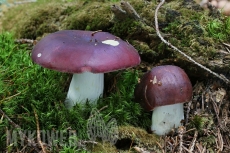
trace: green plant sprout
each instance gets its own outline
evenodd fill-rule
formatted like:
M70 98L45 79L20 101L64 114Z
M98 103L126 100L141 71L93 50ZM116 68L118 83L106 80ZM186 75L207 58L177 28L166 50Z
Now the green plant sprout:
M224 40L228 37L228 33L225 33L225 31L224 24L216 19L212 21L207 24L207 28L208 32L210 35L210 36L220 40Z
M59 151L59 153L89 153L89 152L85 150L80 150L76 148L78 147L72 147L64 146L62 150Z

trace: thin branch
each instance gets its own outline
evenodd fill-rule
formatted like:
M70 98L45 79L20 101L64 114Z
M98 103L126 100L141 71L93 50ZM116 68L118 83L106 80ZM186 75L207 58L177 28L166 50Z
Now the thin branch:
M193 152L194 148L195 148L195 144L197 139L198 133L197 129L194 134L193 140L191 142L189 147L189 151L192 152Z
M140 20L141 19L140 16L132 6L129 2L123 1L121 1L120 6L116 5L112 5L111 8L111 10L114 14L116 19L120 20L124 20L126 18L131 18L136 20Z
M183 149L183 133L179 133L179 139L180 137L179 142L179 150L178 148L179 152L180 153L182 153Z
M6 115L2 109L0 109L0 114L2 114L10 123L12 125L17 129L18 129L19 134L23 136L23 138L25 138L28 143L33 145L31 145L35 150L36 152L40 152L38 148L36 147L37 145L32 141L34 140L29 139L22 131L21 127L15 123Z
M179 141L179 150L178 148L179 152L180 153L182 153L183 149L183 134L185 133L186 129L184 126L180 126L179 128L178 126L177 133L178 131Z
M40 145L42 149L43 153L46 153L46 150L41 140L40 133L40 129L39 125L38 116L35 109L34 108L34 113L36 122L37 132L37 140Z
M193 153L189 150L184 146L182 146L184 150L185 150L189 153Z
M127 14L131 17L138 20L139 18L140 20L140 16L136 11L130 4L130 3L125 1L121 1L121 6L124 11L126 11Z
M217 128L217 139L218 149L217 147L218 151L218 152L222 152L223 150L223 144L224 146L223 137L222 136L219 128Z
M185 123L185 125L187 125L189 117L190 109L191 111L192 100L191 100L188 102L187 109Z
M37 44L37 40L27 39L19 39L15 40L16 43L25 44L29 43L28 44L36 45Z
M13 2L16 4L23 4L27 3L36 2L38 0L27 0L23 1Z
M181 51L170 43L163 38L159 30L158 22L158 18L157 16L159 8L164 4L165 0L161 0L161 1L158 5L155 11L155 26L156 32L159 37L161 40L162 41L167 45L171 47L173 49L178 52L185 57L190 61L198 66L203 69L207 71L217 77L225 82L225 83L230 84L230 80L229 80L224 76L220 74L220 75L214 72L208 68L207 68L194 60L189 56L185 54L185 53Z
M98 110L95 110L99 113L103 110L109 106L107 105L104 106ZM93 114L88 118L91 118L95 116L96 115L98 114Z
M158 142L156 140L156 143L159 147L161 149L162 153L165 153L163 146ZM165 140L164 142L166 142Z
M0 105L3 101L11 99L19 95L20 94L22 93L20 92L16 94L8 97L1 100L0 101Z

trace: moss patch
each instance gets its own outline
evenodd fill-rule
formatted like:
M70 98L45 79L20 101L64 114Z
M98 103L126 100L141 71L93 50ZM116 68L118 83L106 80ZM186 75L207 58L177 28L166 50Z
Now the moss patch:
M14 37L10 32L0 34L0 66L1 70L0 77L0 104L1 108L15 123L19 125L24 132L30 130L34 132L36 131L36 123L39 122L40 129L55 133L57 131L65 134L73 130L76 134L75 139L79 140L88 140L90 139L87 134L87 121L93 108L97 108L99 110L104 107L100 112L100 116L106 124L113 118L115 118L118 125L130 125L142 127L147 127L150 123L149 113L144 112L141 108L139 104L134 102L133 96L134 88L137 83L139 72L133 69L106 74L106 81L105 94L103 99L98 100L97 106L89 103L83 104L78 104L71 109L65 108L64 104L71 77L71 75L42 68L42 67L32 62L30 55L31 52L27 45L16 44L14 41ZM0 139L0 151L3 151L10 144L6 144L7 135L5 130L17 131L15 127L5 118L3 116L0 123L0 134L2 135ZM15 139L17 145L9 147L13 151L22 147L19 141L21 139ZM69 145L69 141L73 139L73 138L66 136L63 143ZM35 121L34 115L34 111L36 111L38 116L38 121ZM60 147L54 151L58 152L64 146ZM76 146L81 150L83 147Z
M96 30L101 30L110 32L124 39L126 39L138 49L143 59L149 62L159 62L159 59L170 58L176 58L185 60L185 58L174 52L160 42L158 37L156 36L154 26L154 9L157 3L155 2L144 2L140 0L130 0L130 3L141 17L140 21L128 18L123 21L114 20L114 15L110 9L111 5L121 5L117 2L112 2L108 1L100 2L83 1L71 2L55 2L51 1L46 3L38 3L26 4L27 10L22 12L23 7L21 6L15 8L6 14L3 23L3 29L14 31L17 37L35 39L42 36L45 33L50 33L61 29ZM158 16L160 30L166 34L166 39L187 54L195 58L201 57L205 63L209 60L217 57L216 51L221 49L220 44L221 42L229 40L229 35L230 19L220 15L218 16L214 16L207 11L205 11L192 1L172 1L161 6ZM13 24L17 22L17 26Z
M110 9L110 7L111 3L93 2L85 2L80 9L76 11L76 10L71 13L65 20L63 23L63 28L69 29L88 30L94 31L99 30L107 31L111 24L112 16Z
M19 6L10 11L5 15L5 19L3 22L3 29L9 31L13 31L17 37L23 38L34 39L41 36L45 33L51 33L63 29L94 30L105 29L110 25L110 21L112 16L110 10L110 3L94 2L81 1L73 2L65 2L67 3L56 1L53 1L45 3L34 3L28 4L21 6ZM30 8L24 12L24 7ZM18 23L16 27L14 23Z

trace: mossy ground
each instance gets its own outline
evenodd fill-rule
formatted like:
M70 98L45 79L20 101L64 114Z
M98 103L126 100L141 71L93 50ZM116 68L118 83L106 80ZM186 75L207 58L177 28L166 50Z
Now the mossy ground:
M88 140L86 125L92 108L106 108L100 112L105 122L107 122L114 117L119 125L132 125L138 127L146 128L150 123L149 113L145 113L138 104L133 101L133 91L138 79L139 73L133 69L111 73L106 76L106 85L104 98L99 100L97 105L92 105L88 103L84 105L76 105L73 109L69 110L65 108L64 103L71 77L71 74L67 74L45 69L36 64L33 63L30 56L31 52L27 45L15 44L12 34L5 32L0 35L0 48L1 86L0 94L1 98L0 104L3 111L17 124L24 130L36 130L36 124L34 111L36 111L39 118L40 129L55 131L62 130L68 132L68 128L77 129L77 138L83 140ZM7 140L6 130L15 129L7 120L3 119L0 124L1 128L1 139L0 148L6 148L6 138ZM8 149L14 151L13 147L9 147ZM52 151L60 152L61 151L57 149Z
M153 1L131 0L129 1L141 17L141 21L129 18L121 22L115 19L113 14L110 8L112 4L121 5L116 1L86 1L88 0L75 1L39 0L35 3L30 3L11 8L5 15L2 21L2 25L1 30L10 32L3 32L0 36L0 106L11 119L25 130L37 130L34 111L36 111L39 118L40 129L53 130L53 131L62 130L67 131L71 129L77 129L77 139L88 140L86 122L90 115L92 108L103 109L100 113L103 119L107 122L113 117L117 120L119 127L119 135L128 141L127 145L137 144L141 147L160 152L162 146L167 146L164 141L152 134L148 134L145 130L149 127L151 120L151 113L147 113L142 110L138 104L134 102L133 95L133 91L139 77L146 71L156 65L165 64L175 64L185 69L194 83L207 77L205 73L177 53L174 52L159 40L155 33L154 24L154 13L157 3ZM84 105L77 105L71 110L66 109L63 103L65 99L71 77L71 74L65 74L45 69L33 63L30 58L31 50L27 45L16 44L13 40L18 38L39 39L44 35L61 29L96 30L101 30L110 32L130 42L140 53L142 60L142 64L136 68L106 74L105 79L106 84L104 97L98 101L97 105L93 106L88 103ZM221 55L218 51L225 48L221 42L229 42L230 18L214 12L205 11L192 1L171 1L164 4L158 14L160 29L164 34L166 39L202 64L208 66L212 69L224 74L229 72L229 63L224 63L225 55ZM218 90L212 88L209 82L207 87L202 86L202 91L194 92L194 100L197 105L193 107L188 119L189 123L185 126L189 129L196 129L199 133L197 140L202 146L204 144L210 151L217 150L216 146L212 147L215 142L220 142L214 138L218 137L215 132L218 128L214 108L209 104L205 103L209 108L201 109L201 100L204 93L211 90L214 91ZM6 130L15 128L3 116L0 120L0 149L8 147L9 152L21 147L21 146L14 147L6 143ZM93 148L90 144L87 149L96 152L114 152L118 149L106 142L97 144ZM81 147L77 148L65 146L61 146L53 148L53 152L87 152ZM185 134L185 139L191 142L192 132ZM126 145L122 152L136 152ZM220 110L229 101L227 96L223 103L219 104ZM165 138L171 142L176 142L173 136ZM211 114L207 120L206 114ZM225 130L220 133L225 134ZM28 147L28 152L32 147ZM217 63L214 61L223 61Z
M157 3L155 2L144 2L140 0L130 1L132 5L140 15L144 23L131 19L120 22L114 19L114 15L109 7L114 4L119 5L119 2L105 1L51 1L50 2L40 1L37 3L29 3L25 5L12 8L5 16L2 27L7 31L9 30L14 32L16 37L32 39L37 39L47 33L51 33L58 30L67 29L90 30L101 30L110 32L124 39L126 39L135 45L143 56L143 60L152 61L160 62L156 59L171 58L185 59L176 53L169 51L170 49L161 44L158 38L151 35L155 35L154 22L154 9ZM229 40L230 18L217 14L219 13L205 11L192 1L172 1L162 6L158 15L160 27L160 30L166 34L171 34L167 39L176 46L187 54L196 59L202 58L203 63L209 65L207 61L218 58L218 50L222 49L221 43ZM215 69L218 64L214 62L214 65L210 65ZM29 8L24 11L23 7ZM223 70L225 65L221 64Z

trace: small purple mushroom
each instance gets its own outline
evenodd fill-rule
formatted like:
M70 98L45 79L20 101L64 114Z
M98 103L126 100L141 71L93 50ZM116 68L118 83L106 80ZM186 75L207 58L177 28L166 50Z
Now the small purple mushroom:
M146 111L153 111L152 116L152 121L151 130L155 132L156 134L160 135L164 135L170 132L172 128L176 128L180 126L181 122L184 118L184 112L183 103L190 101L192 98L192 85L187 75L184 70L179 67L171 65L166 65L162 66L156 66L142 76L140 83L136 86L134 94L135 94L135 98Z
M32 60L36 63L46 68L63 72L74 73L69 89L67 96L66 104L68 108L74 106L78 101L83 103L87 100L91 101L95 101L103 94L104 82L104 73L127 68L135 66L140 63L140 58L138 53L134 47L128 43L113 35L109 33L96 31L96 32L91 31L71 30L63 30L48 35L36 44L32 51Z

